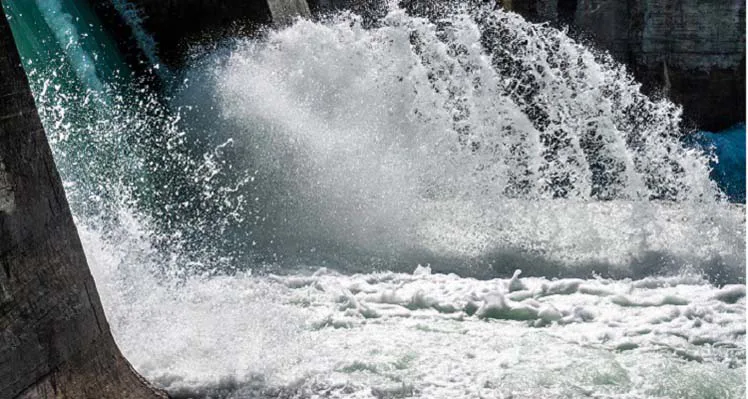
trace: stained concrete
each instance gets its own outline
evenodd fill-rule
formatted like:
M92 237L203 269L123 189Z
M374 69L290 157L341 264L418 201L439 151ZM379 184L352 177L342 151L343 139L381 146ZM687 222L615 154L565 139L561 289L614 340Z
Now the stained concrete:
M165 398L165 394L153 388L138 375L120 353L113 339L71 215L62 185L6 18L0 14L0 138L0 398Z
M745 119L745 0L499 0L505 8L517 12L531 20L569 26L573 35L591 42L603 50L609 51L618 61L625 63L637 79L644 84L645 91L654 94L663 94L684 107L686 122L692 126L714 131L721 130Z

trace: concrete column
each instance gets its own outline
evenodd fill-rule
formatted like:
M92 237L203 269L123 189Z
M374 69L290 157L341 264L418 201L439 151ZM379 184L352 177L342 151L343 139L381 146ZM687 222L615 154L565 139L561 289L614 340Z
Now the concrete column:
M273 23L277 25L291 22L295 17L310 17L310 11L306 0L267 0L268 5Z
M132 368L120 353L113 340L85 257L35 104L6 18L0 14L0 398L166 398L165 394L150 387Z

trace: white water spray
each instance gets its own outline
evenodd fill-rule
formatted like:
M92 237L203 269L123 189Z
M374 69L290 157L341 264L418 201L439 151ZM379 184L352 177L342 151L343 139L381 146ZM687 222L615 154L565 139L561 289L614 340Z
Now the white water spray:
M709 176L708 159L679 143L680 110L668 101L647 99L622 66L579 45L555 29L528 23L515 14L500 11L456 12L435 24L394 9L374 29L364 29L356 16L344 14L326 23L302 21L287 29L270 33L266 40L242 42L206 72L217 80L213 91L223 116L244 134L235 140L270 189L256 195L268 208L262 216L271 227L263 238L276 252L290 241L293 252L316 251L332 242L329 252L351 251L410 262L423 261L475 264L478 259L508 273L518 263L546 274L548 269L580 269L625 274L651 273L687 267L739 276L744 265L743 221L725 203Z

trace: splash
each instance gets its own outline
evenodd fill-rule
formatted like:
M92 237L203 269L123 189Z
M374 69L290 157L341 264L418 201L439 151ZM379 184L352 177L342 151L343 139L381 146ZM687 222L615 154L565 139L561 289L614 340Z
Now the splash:
M527 275L636 277L690 271L707 274L714 282L744 281L744 214L729 204L709 176L709 157L680 144L680 109L666 100L653 100L641 94L639 84L606 55L594 53L551 27L528 23L515 14L481 8L451 10L433 23L394 7L376 25L365 28L357 15L343 13L322 22L301 21L258 39L237 40L205 55L184 72L184 84L172 93L170 105L137 82L106 86L104 92L62 84L72 72L64 67L69 57L63 50L49 68L30 71L34 92L76 215L89 226L118 226L122 209L134 214L151 232L149 239L169 257L178 254L190 260L179 264L190 273L267 269L286 272L310 265L326 265L346 271L411 270L415 263L431 264L434 270L478 277L506 275L521 267Z
M185 72L183 83L170 101L125 78L99 92L79 82L66 53L57 48L46 67L26 64L38 106L115 340L137 370L176 397L443 397L509 395L529 397L586 396L739 397L744 393L744 285L732 285L719 290L700 276L720 284L745 281L744 211L727 203L709 177L709 156L680 146L680 110L669 102L646 98L623 68L605 56L591 52L550 27L530 24L515 15L493 10L454 10L433 23L395 8L367 29L356 15L341 14L323 22L301 21L259 39L243 39L206 54ZM617 277L671 276L630 280L561 278L599 274ZM309 275L298 268L333 265Z
M744 245L740 212L729 207L709 175L708 157L680 145L680 109L668 101L647 98L624 68L603 54L596 54L551 27L527 23L517 15L495 10L456 10L434 23L395 8L375 27L366 30L357 16L343 13L322 24L303 20L262 40L241 41L204 62L192 73L212 80L213 105L230 125L243 157L237 162L254 170L261 189L251 195L260 205L254 240L277 260L341 263L354 269L362 259L366 269L379 260L386 269L426 261L442 270L477 275L511 272L517 264L533 269L532 273L633 275L686 268L705 269L734 278L742 274Z
M83 225L101 232L114 240L118 239L122 212L131 212L150 232L149 239L154 246L164 251L165 260L176 254L191 261L197 274L229 259L231 249L216 244L228 229L241 222L244 197L238 190L244 183L241 172L226 179L225 154L231 151L231 141L216 143L207 138L189 140L191 131L180 123L182 111L166 106L162 97L131 76L123 66L119 54L88 52L92 45L87 34L79 33L75 25L60 24L58 20L87 25L65 13L69 4L60 1L22 7L15 4L6 8L16 36L24 39L20 47L34 97L74 214ZM32 28L38 35L33 37L23 35ZM81 62L87 63L84 75L78 67ZM116 51L115 47L102 46L101 50ZM96 32L98 27L90 26L90 30ZM49 46L39 51L39 45ZM97 78L106 75L106 81Z

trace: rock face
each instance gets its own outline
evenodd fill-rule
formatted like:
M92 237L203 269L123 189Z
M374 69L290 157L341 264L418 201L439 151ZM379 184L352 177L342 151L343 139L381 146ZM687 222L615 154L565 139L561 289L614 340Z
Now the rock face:
M663 93L683 106L686 120L701 128L709 130L721 130L745 119L745 0L501 0L503 7L517 12L531 20L569 26L573 34L590 39L603 49L607 50L618 60L627 64L637 79L643 83L646 91Z
M111 335L67 202L11 33L5 17L0 15L0 136L0 396L0 398L162 398L167 396L152 388L134 371L118 350Z

